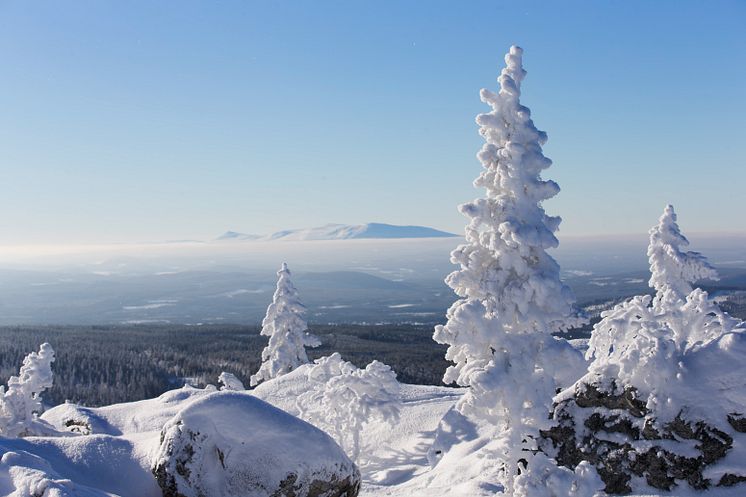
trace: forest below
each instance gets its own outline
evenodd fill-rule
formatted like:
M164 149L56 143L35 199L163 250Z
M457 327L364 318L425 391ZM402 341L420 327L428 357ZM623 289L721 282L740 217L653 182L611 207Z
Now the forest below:
M16 375L24 357L45 341L50 343L56 351L54 386L44 393L44 402L51 406L68 400L90 406L100 406L155 397L168 390L188 383L198 386L217 383L217 376L224 371L233 373L248 386L250 376L258 370L261 362L261 352L267 343L267 338L259 334L260 326L232 325L101 325L95 326L0 326L0 383L5 384L11 375ZM339 352L343 358L362 368L375 358L390 365L402 383L441 385L444 372L449 364L444 357L446 347L432 341L433 325L396 324L378 325L341 324L337 325L311 324L310 331L321 339L322 346L308 350L309 358L314 359ZM746 318L746 293L739 291L718 302L722 309L741 319ZM592 325L599 320L598 312L621 300L585 307L592 320L590 324L563 334L568 339L589 337Z
M49 342L57 354L53 365L54 386L43 394L47 405L56 405L66 400L90 406L100 406L155 397L168 390L188 383L198 386L217 383L218 375L224 371L233 373L248 386L249 376L257 371L261 362L261 352L267 342L257 326L221 325L190 326L176 325L124 325L120 326L94 326L0 327L0 382L5 383L11 375L16 375L24 357L44 342ZM362 368L376 358L394 368L400 382L418 384L439 384L448 365L444 357L446 347L432 341L432 326L406 325L315 325L309 330L321 339L322 346L307 351L312 360L338 351L343 358Z

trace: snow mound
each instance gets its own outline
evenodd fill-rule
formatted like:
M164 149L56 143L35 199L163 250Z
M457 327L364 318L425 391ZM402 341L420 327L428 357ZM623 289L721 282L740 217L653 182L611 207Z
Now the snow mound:
M157 432L148 437L136 436L124 436L118 437L106 435L48 437L29 437L21 439L0 439L0 495L11 495L15 497L107 496L138 497L161 497L161 492L149 469L150 454L157 445Z
M186 386L182 388L166 392L157 398L96 408L89 408L70 403L61 404L47 411L40 418L53 426L58 430L83 434L100 434L117 435L152 432L159 432L164 425L168 421L182 409L187 402L200 398L214 391L210 389L198 389L190 386Z
M223 391L211 394L188 405L165 425L161 433L162 441L152 468L165 496L212 496L233 497L282 495L355 497L358 493L361 478L357 468L329 436L310 425L246 393Z

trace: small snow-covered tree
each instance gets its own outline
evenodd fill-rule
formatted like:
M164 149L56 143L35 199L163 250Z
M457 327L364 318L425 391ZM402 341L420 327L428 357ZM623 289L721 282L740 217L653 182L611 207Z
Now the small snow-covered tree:
M662 353L662 340L670 340L671 354L684 353L700 344L705 343L730 331L738 322L720 310L718 306L709 299L707 292L691 287L694 282L704 279L717 279L717 273L701 253L681 251L690 244L679 228L673 206L667 205L657 225L649 231L650 237L648 249L651 277L648 284L656 291L655 296L637 296L602 313L602 320L595 325L586 355L588 360L599 359L605 363L615 363L627 357L632 362L626 365L642 373L664 365L658 360L658 366L652 366L657 361L651 356ZM651 351L647 352L638 360L631 351L639 347L651 347ZM593 368L601 367L601 363L597 361Z
M689 246L688 240L681 234L673 206L669 204L665 208L658 224L649 231L650 241L647 253L649 259L651 274L649 285L656 290L654 306L679 305L693 289L692 284L699 280L707 279L716 280L718 275L715 270L699 252L682 251L682 247Z
M586 357L590 362L587 374L555 398L557 405L553 415L559 430L575 430L570 444L552 439L554 447L562 454L570 451L597 466L605 484L616 491L648 493L647 484L667 491L673 482L699 489L717 485L724 474L712 470L729 451L731 442L738 433L731 417L746 412L743 378L746 374L746 324L722 311L703 289L691 287L696 280L716 277L714 270L700 254L680 250L688 244L677 226L673 207L667 206L659 222L650 232L650 284L656 291L655 295L636 296L601 314L601 320L594 326ZM638 465L653 453L656 463ZM711 440L722 444L717 451L708 446ZM697 438L702 443L692 444L690 438ZM676 480L684 473L688 478ZM629 426L618 431L614 427Z
M696 252L684 252L679 248L689 243L680 232L672 205L668 205L656 226L651 229L648 251L651 273L650 286L656 290L655 296L637 296L603 313L601 321L595 325L586 355L591 362L588 376L582 381L599 385L609 391L613 386L620 390L629 387L634 388L662 420L670 420L681 408L681 392L685 391L679 384L686 377L687 361L698 351L733 331L743 332L743 323L723 312L704 290L690 286L695 281L706 278L712 279L718 276L704 256Z
M53 385L53 375L50 364L55 360L55 353L50 343L43 343L38 352L32 352L25 357L18 376L12 376L8 381L7 390L0 385L0 434L9 437L27 436L35 434L34 426L38 416L43 410L41 395L45 390Z
M221 372L218 378L219 383L223 386L220 386L220 390L224 390L241 391L245 390L245 386L236 376L231 373L225 372Z
M365 424L375 420L393 423L398 420L400 403L399 386L395 372L388 366L376 360L361 369L342 359L339 353L335 353L330 356L318 359L306 372L311 388L297 399L297 406L300 412L300 417L332 435L354 461L360 456L362 428Z
M449 346L445 358L456 363L446 371L443 381L471 387L458 406L462 413L475 415L495 425L502 439L501 459L504 466L504 484L509 494L514 494L514 480L519 471L519 460L527 460L535 451L535 440L546 423L557 384L555 374L558 368L555 343L550 333L583 323L575 309L572 292L561 282L559 265L546 251L559 245L555 235L561 220L545 213L541 203L560 192L556 182L541 179L541 172L552 164L541 151L548 136L534 126L529 109L520 104L520 87L526 73L522 66L522 49L513 45L505 58L506 65L498 79L500 89L497 94L483 88L481 97L493 110L476 117L485 143L478 155L484 169L474 184L487 190L484 197L460 206L461 212L471 220L466 228L466 242L452 252L451 261L461 267L447 277L446 282L460 298L448 310L446 324L435 328L434 340Z
M305 308L298 297L298 293L290 278L291 274L286 263L282 263L281 269L277 272L278 280L272 303L268 307L262 326L261 335L269 337L269 343L262 353L262 363L257 373L251 376L249 385L254 386L263 381L278 377L291 371L301 365L309 362L306 352L304 347L316 347L320 345L318 338L307 332L308 327L304 318Z

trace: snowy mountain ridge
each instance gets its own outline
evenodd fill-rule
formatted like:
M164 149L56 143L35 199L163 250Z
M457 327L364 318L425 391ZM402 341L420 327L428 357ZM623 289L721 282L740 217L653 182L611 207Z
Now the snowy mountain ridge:
M273 241L277 240L288 241L333 240L364 239L390 239L413 238L432 238L455 237L459 235L428 227L412 225L394 225L382 223L369 223L357 225L348 225L331 223L320 227L282 230L266 235L246 234L232 231L228 231L218 237L213 241Z

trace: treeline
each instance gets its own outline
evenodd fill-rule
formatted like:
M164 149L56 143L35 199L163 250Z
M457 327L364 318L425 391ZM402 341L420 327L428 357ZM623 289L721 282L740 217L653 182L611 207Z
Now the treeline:
M135 326L39 327L0 327L0 380L4 384L11 375L17 374L24 357L45 341L53 345L56 353L54 386L43 395L46 404L55 405L68 400L90 406L95 406L151 398L187 382L197 385L215 384L221 371L232 372L248 385L248 378L259 368L261 351L266 344L266 337L260 336L258 327L222 325L197 326L139 325ZM310 358L317 358L337 351L347 360L362 367L376 358L390 365L397 373L399 381L420 384L439 384L448 363L444 360L445 347L432 342L432 326L400 325L387 326L338 325L334 326L312 326L310 330L322 340L322 347L308 350Z
M259 369L261 353L267 342L257 326L219 325L192 326L182 325L112 325L98 326L0 327L0 383L5 384L10 376L17 374L24 357L45 341L51 343L56 352L54 386L43 395L46 404L55 405L68 400L90 406L97 406L155 397L170 389L182 386L186 382L200 386L216 384L218 375L224 370L233 373L247 385L249 377ZM375 358L387 364L396 371L399 381L407 383L440 385L443 374L449 363L444 359L445 347L432 341L433 326L401 324L397 325L311 325L311 332L321 338L322 346L308 351L312 359L338 352L347 360L362 368ZM741 319L746 318L746 292L736 292L720 300L720 307ZM564 338L590 337L591 327L599 320L597 308L592 314L591 324L569 331Z

